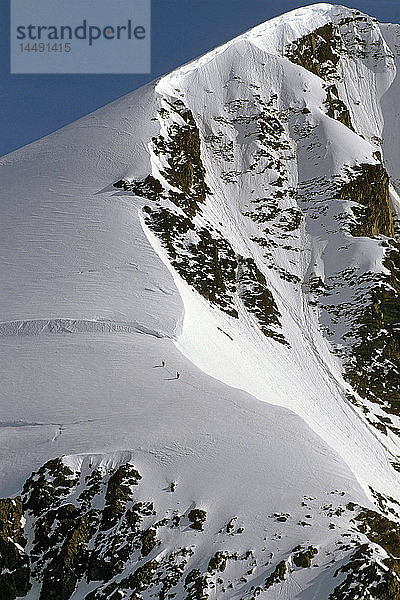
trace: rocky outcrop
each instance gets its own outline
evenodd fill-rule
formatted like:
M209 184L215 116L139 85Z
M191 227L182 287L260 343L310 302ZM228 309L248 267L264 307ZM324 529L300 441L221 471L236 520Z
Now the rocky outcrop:
M340 37L334 24L330 22L325 25L306 35L296 40L286 48L286 56L290 61L327 80L336 74L336 66L340 58Z
M129 461L112 468L90 463L80 468L73 468L62 459L55 459L48 462L29 478L24 487L23 498L0 500L1 600L14 600L18 597L25 597L32 585L39 586L38 600L52 599L69 600L80 585L91 584L92 590L86 594L86 600L112 600L125 594L137 600L141 600L144 593L157 593L159 598L168 598L172 589L180 588L182 597L205 599L215 586L213 575L225 572L228 561L236 561L243 576L254 560L250 551L230 554L220 550L209 556L206 561L196 558L196 539L204 534L207 517L207 511L195 506L182 515L174 502L169 510L157 514L152 501L137 501L137 490L142 480L141 474ZM164 544L161 554L157 551L163 539L178 539L183 531L192 532L184 534L189 546L171 549ZM24 534L30 539L30 557L23 552ZM219 585L233 586L232 579L225 582L221 579ZM238 528L237 535L244 531Z
M286 345L288 345L284 337L279 331L281 317L272 294L268 288L265 277L257 266L253 259L240 257L238 261L237 277L238 285L238 294L248 311L255 316L264 335L272 338Z
M264 589L268 589L274 585L282 582L285 578L287 571L287 566L285 561L281 561L275 568L271 574L267 577L264 584Z
M24 522L22 502L20 496L13 499L0 499L0 600L14 600L15 598L25 596L30 588L30 563L29 558L23 549L26 544L24 536Z
M328 210L337 224L337 230L344 234L341 249L343 259L347 247L353 251L354 247L351 237L373 238L366 243L376 245L376 254L381 264L375 269L363 270L354 266L335 271L323 280L316 274L310 277L307 283L311 304L321 308L321 318L327 338L333 341L333 350L342 358L346 378L361 399L352 394L348 396L349 400L360 407L371 425L385 434L390 430L398 435L399 429L394 416L399 415L400 387L400 354L399 349L400 309L400 246L393 238L394 232L389 190L389 178L382 163L378 162L349 168L341 175L328 181L322 179L311 184L318 190L311 195L308 187L300 198L309 219L316 220L325 228L324 216Z
M338 90L336 84L331 84L326 87L326 101L325 99L326 112L330 117L340 122L346 126L350 129L354 131L349 110L343 101L340 99Z
M390 237L394 237L393 220L391 210L389 190L389 177L383 165L379 163L377 164L361 164L355 167L349 174L349 181L341 187L337 195L341 199L348 200L357 205L353 206L353 210L355 217L355 221L351 229L352 236L363 236L372 237L380 235L384 235Z
M379 404L386 413L399 416L400 388L400 248L398 243L392 241L387 244L388 250L384 263L389 273L381 276L377 282L373 280L360 305L355 324L355 332L356 340L352 350L352 354L346 362L346 371L348 379L361 396ZM382 423L380 427L385 432L387 427ZM385 424L390 427L391 420Z
M153 138L151 147L154 155L162 165L159 175L171 186L165 189L159 178L150 174L142 181L122 179L114 183L114 187L119 188L145 198L154 202L161 199L169 201L181 209L189 217L194 217L210 192L205 180L205 171L201 157L200 134L192 113L180 99L165 101L165 106L159 110L159 118L165 128L165 133Z
M279 330L281 326L280 313L264 276L252 258L246 258L236 253L228 241L215 231L194 226L190 220L162 207L156 210L146 206L143 210L144 219L147 226L158 235L168 253L172 265L180 276L200 294L212 304L217 306L224 312L238 319L238 301L242 301L246 310L256 318L263 333L281 343L288 344ZM192 241L195 236L197 242Z
M266 280L252 258L244 258L236 253L229 242L202 217L203 227L193 218L201 213L201 207L210 191L205 182L205 172L201 158L200 135L192 114L180 100L164 102L164 107L159 112L159 118L166 132L152 139L152 150L158 161L166 166L159 172L172 188L164 187L156 177L149 175L142 181L121 180L115 183L115 187L150 200L152 204L143 207L143 217L146 224L157 236L165 248L172 265L181 277L209 302L234 318L238 317L238 300L257 319L264 334L282 343L286 343L280 331L280 314L272 294L268 289ZM282 139L284 129L277 117L272 114L270 104L258 98L262 111L251 117L234 117L232 124L257 126L257 135L259 142L280 152L287 149L287 143ZM286 232L299 228L301 220L301 212L292 207L280 215L279 227ZM283 199L288 194L287 190L276 189L275 194ZM228 112L237 111L236 105L227 107ZM277 181L274 186L281 189L284 184ZM263 157L259 156L254 168Z
M297 567L302 568L307 568L311 566L313 558L318 554L318 549L314 547L310 546L306 549L301 548L301 547L296 547L293 551L294 553L293 558L293 562Z
M340 27L333 23L327 23L326 25L295 41L286 48L286 55L289 60L325 80L327 83L324 87L326 92L325 107L327 115L346 125L349 129L354 130L349 109L340 97L337 85L341 78L338 66L341 55L345 54L345 47L340 32ZM342 22L342 26L348 23Z
M0 500L0 584L0 600L14 600L26 597L33 585L39 600L70 600L78 591L85 600L115 600L123 597L139 600L152 596L165 600L172 597L197 600L205 600L211 596L233 598L239 588L242 600L254 600L261 594L285 584L295 571L317 567L316 556L326 561L324 573L325 586L327 574L331 576L331 600L355 599L348 590L375 589L378 599L398 600L400 539L399 525L388 516L352 503L341 504L344 492L331 491L332 503L316 506L319 517L317 536L321 535L322 518L327 532L337 531L335 545L330 532L328 548L312 545L307 541L312 535L313 498L306 499L298 506L305 519L298 521L298 545L286 554L279 551L279 540L295 533L290 513L273 513L264 517L277 525L278 531L270 538L264 535L267 523L260 520L260 538L253 538L253 548L247 549L243 536L246 527L237 525L238 516L217 524L212 509L199 508L194 503L186 511L181 509L173 494L164 489L170 507L157 510L158 496L143 501L149 482L144 482L139 471L131 462L123 460L111 467L108 461L73 457L50 460L27 480L22 498ZM24 551L25 539L29 540L29 555ZM304 526L309 526L306 539L302 532ZM228 550L228 544L235 546L236 550Z
M378 562L374 558L373 548L367 544L359 544L355 552L350 556L348 561L335 572L335 577L342 577L342 581L329 596L329 600L354 600L364 594L366 590L375 600L400 600L400 562L398 558L400 551L400 527L398 523L377 512L357 506L350 503L347 508L357 513L353 520L359 531L365 535L372 543L377 545L386 552L386 558Z
M207 194L211 192L205 182L205 171L201 157L200 134L192 113L180 100L173 100L169 105L169 110L174 112L182 118L180 123L174 122L168 127L166 136L160 135L153 139L153 150L156 156L166 157L166 167L161 173L171 186L180 190L182 194L170 193L170 199L179 206L188 214L192 216L197 212L200 203L204 202ZM166 116L163 111L160 116Z
M162 208L154 209L145 205L143 212L145 223L151 230L157 234L168 253L172 265L181 277L200 294L209 301L231 316L237 318L238 313L233 300L236 289L236 279L237 259L235 253L228 241L215 231L201 227L195 227L189 219L178 214L174 211Z
M386 251L383 262L386 272L376 273L366 273L362 277L352 280L352 285L360 290L358 307L354 314L353 329L351 334L354 339L351 355L345 359L347 377L356 391L364 398L380 404L385 412L397 415L400 398L400 344L399 339L400 317L400 245L393 239L380 241L381 246ZM383 164L362 164L355 168L353 176L339 191L338 197L352 202L353 219L350 224L350 232L354 236L376 237L381 236L394 237L394 230L389 191L389 179ZM381 421L375 425L386 433L386 425ZM353 312L349 309L348 316Z
M196 530L203 531L203 527L206 520L207 515L206 511L199 509L192 509L188 514L188 518L190 522L190 526L191 528Z

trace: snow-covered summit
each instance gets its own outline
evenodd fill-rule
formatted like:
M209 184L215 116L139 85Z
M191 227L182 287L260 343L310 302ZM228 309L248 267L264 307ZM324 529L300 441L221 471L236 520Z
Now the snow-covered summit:
M396 236L400 203L399 117L397 109L400 27L380 24L355 10L321 3L283 15L257 27L152 83L39 141L2 158L2 216L0 228L2 404L0 481L3 496L24 493L13 500L0 500L0 536L6 548L0 583L11 598L91 600L152 597L217 598L352 598L366 590L376 599L398 586L400 470L399 431L399 254Z

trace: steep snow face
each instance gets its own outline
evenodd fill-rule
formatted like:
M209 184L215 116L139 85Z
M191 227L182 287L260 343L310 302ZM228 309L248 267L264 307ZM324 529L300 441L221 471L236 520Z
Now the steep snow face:
M398 476L390 463L397 463L398 443L386 426L396 433L399 418L393 407L397 397L398 351L391 352L379 342L376 348L362 340L362 312L377 301L373 296L381 285L395 291L390 303L398 302L398 281L391 266L398 250L385 240L394 234L387 174L381 162L385 124L393 115L385 113L383 99L396 81L395 57L386 42L378 24L366 16L346 8L317 5L271 21L161 79L156 88L162 106L159 112L160 134L150 145L153 177L164 185L164 198L192 219L190 225L170 215L163 221L152 212L144 221L162 240L161 246L151 237L154 247L172 263L172 272L185 304L185 322L177 346L206 372L261 399L291 408L305 419L332 447L339 451L364 486L391 496L399 494ZM260 287L273 293L268 334L257 310L248 309L260 299ZM241 294L243 258L255 264L252 275L253 296L248 304ZM207 277L214 278L216 272L230 284L230 310L227 306L229 289L211 297ZM371 325L370 335L396 337L395 330L387 334L385 320ZM174 194L185 192L198 202L190 211ZM209 253L218 253L222 261L207 265L200 252L207 246ZM201 138L201 156L194 157L190 149L190 136ZM181 231L174 241L162 235L173 223ZM212 311L187 283L223 310ZM200 199L195 189L204 180L210 192ZM193 270L201 268L206 290L193 277ZM205 244L204 232L210 230L215 242ZM202 163L192 177L188 165ZM386 378L383 391L375 382L378 378ZM389 144L385 144L384 157L392 152ZM182 178L171 176L171 169L181 173ZM265 314L267 301L261 300ZM359 382L364 377L370 387Z
M399 253L394 237L399 200L397 85L397 26L381 26L369 17L343 7L319 3L267 22L140 90L1 160L3 189L0 245L2 362L1 481L3 495L15 495L25 483L23 498L0 504L5 525L0 533L10 545L0 582L29 599L50 597L94 600L176 593L180 599L216 596L253 598L261 594L269 598L346 597L347 590L384 589L398 585L394 557L399 557L397 521L400 515L398 380ZM42 530L60 551L60 562L42 536Z

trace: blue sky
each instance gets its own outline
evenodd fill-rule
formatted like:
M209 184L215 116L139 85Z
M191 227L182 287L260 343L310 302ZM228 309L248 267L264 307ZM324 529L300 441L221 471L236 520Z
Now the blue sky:
M11 75L9 64L9 35L0 36L0 64L2 84L0 94L0 156L47 134L146 83L263 21L298 7L315 3L305 0L152 0L152 73L148 75ZM355 8L374 16L384 22L400 22L400 0L352 0L337 2ZM0 4L1 23L9 24L9 0L2 0Z

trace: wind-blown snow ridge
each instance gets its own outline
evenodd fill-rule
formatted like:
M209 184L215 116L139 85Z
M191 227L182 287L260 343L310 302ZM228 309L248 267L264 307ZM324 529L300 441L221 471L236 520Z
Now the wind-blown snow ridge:
M22 321L15 321L0 323L0 336L21 335L25 336L47 334L96 333L131 333L135 332L150 335L158 338L171 337L171 336L139 324L140 323L129 323L99 320L85 320L61 318L59 319L45 319Z
M237 44L246 41L259 45L263 50L280 57L284 52L284 45L319 27L329 22L332 16L352 15L353 10L343 6L326 3L318 3L299 8L269 20L255 27L195 59L188 62L160 79L159 83L160 87L171 86L164 89L167 93L173 91L173 81L187 75L217 58Z

